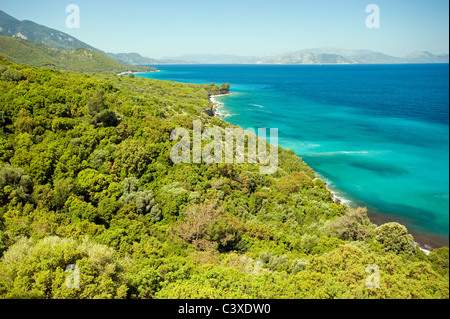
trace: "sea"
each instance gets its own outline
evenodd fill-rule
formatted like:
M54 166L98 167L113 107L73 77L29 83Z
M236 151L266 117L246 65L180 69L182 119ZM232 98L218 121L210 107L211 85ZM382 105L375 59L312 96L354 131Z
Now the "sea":
M135 76L157 79L199 84L230 83L231 94L214 98L224 106L218 110L225 121L246 128L278 128L279 146L293 150L325 181L336 196L351 206L367 206L371 221L377 225L394 221L405 225L418 243L427 250L448 245L449 241L449 64L399 64L395 65L157 65L160 72L140 73Z

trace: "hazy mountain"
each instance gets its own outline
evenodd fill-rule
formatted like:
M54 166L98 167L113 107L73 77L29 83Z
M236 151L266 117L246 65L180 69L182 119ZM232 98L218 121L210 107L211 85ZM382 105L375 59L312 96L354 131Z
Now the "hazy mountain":
M9 37L32 41L52 47L63 49L70 49L79 47L102 53L102 51L91 46L67 34L57 30L49 28L27 20L21 21L11 16L0 10L0 35L8 36Z
M288 53L282 54L283 55L292 55L308 53L315 54L324 54L339 55L345 57L355 55L372 53L374 51L366 50L352 50L344 49L329 47L323 47L321 48L316 48L306 49Z
M152 58L144 57L137 53L108 53L108 56L118 62L129 65L181 64L297 64L380 64L403 63L449 63L449 54L434 55L426 51L413 53L401 58L367 50L351 50L328 47L301 50L269 57L226 55L189 54L176 57L169 57L157 60ZM108 58L104 52L89 45L63 32L46 27L27 20L21 21L0 10L0 34L8 37L31 41L60 49L66 49L83 48L103 54ZM59 52L64 56L68 54ZM20 55L26 54L20 51ZM54 63L53 59L50 64ZM45 54L49 53L45 50Z
M125 64L134 65L146 65L157 64L160 62L157 60L152 58L144 57L137 53L120 53L116 54L112 53L107 53L108 56L117 61Z
M299 51L292 53L283 54L278 56L260 61L259 64L388 64L411 63L449 63L449 54L435 55L428 52L419 52L413 53L402 58L389 55L383 53L366 50L348 50L328 48L320 48L318 49L308 49Z
M449 54L434 55L429 52L425 51L421 51L419 52L415 52L408 55L404 57L404 59L411 63L449 63Z
M181 60L181 64L184 61L194 61L201 64L386 64L409 63L449 63L449 54L434 55L428 52L416 52L404 57L397 57L369 50L353 50L326 47L318 48L306 49L288 53L285 53L270 57L257 57L253 56L247 57L231 55L202 55L192 54L184 55L170 59Z
M185 61L190 63L209 64L253 64L259 62L263 58L251 56L220 55L196 54L187 54L182 56L174 57L166 57L161 60L172 60Z
M371 52L369 53L353 55L346 57L354 63L359 64L390 64L405 63L405 61L400 58L392 56L377 52Z
M169 59L163 58L165 59L159 59L157 64L200 64L197 62L193 61L189 61L174 59Z
M95 72L114 72L116 73L124 71L151 71L155 69L147 67L135 66L126 66L116 61L101 53L84 48L75 48L67 50L47 46L43 44L37 43L31 41L13 38L4 36L0 36L0 54L9 60L18 64L22 63L38 67L45 66L69 70Z
M339 55L333 54L324 54L302 53L297 53L293 54L279 56L274 58L266 59L259 62L259 64L349 64L353 62L344 57Z
M107 53L108 56L117 61L125 64L132 65L149 65L172 64L195 64L198 62L191 62L183 60L176 59L170 60L172 59L162 59L158 60L152 58L144 57L137 53L120 53L116 54L112 53Z

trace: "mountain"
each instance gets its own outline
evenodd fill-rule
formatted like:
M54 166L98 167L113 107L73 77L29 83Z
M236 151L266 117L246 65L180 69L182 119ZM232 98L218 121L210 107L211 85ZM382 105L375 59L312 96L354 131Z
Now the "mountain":
M428 52L419 52L413 53L402 58L368 50L350 50L330 48L319 48L317 49L308 49L279 55L275 57L263 59L259 64L389 64L412 63L449 63L449 54L434 55Z
M377 52L371 52L369 53L352 55L347 58L356 64L388 64L407 63L403 59L392 56Z
M283 55L291 55L308 53L315 54L326 54L339 55L344 57L353 56L351 55L367 54L372 52L374 51L366 50L354 50L344 49L329 47L322 47L320 48L314 48L306 49L288 53L282 54Z
M428 52L416 52L404 57L397 57L369 50L351 50L327 47L319 48L306 49L277 55L269 57L264 57L248 56L250 57L231 55L211 55L191 54L168 58L168 59L181 60L180 63L187 63L184 61L194 61L201 64L387 64L410 63L449 63L449 54L434 55Z
M161 62L157 60L152 58L144 57L137 53L120 53L116 54L112 53L107 53L108 56L115 60L124 64L135 65L144 65L157 64Z
M411 63L449 63L449 54L434 55L429 52L425 51L421 51L419 52L415 52L408 55L403 58Z
M169 60L188 61L188 63L211 64L252 64L256 63L262 59L261 57L247 56L223 55L196 54L187 54L182 56L174 57L167 57L163 60Z
M449 63L449 54L434 55L425 51L412 53L404 57L396 57L368 50L353 50L328 47L301 50L268 57L226 55L188 54L177 57L169 57L157 60L152 58L145 57L137 53L107 53L108 57L122 64L131 65L180 64L303 64L384 64L407 63ZM77 48L82 48L102 54L106 53L85 43L63 32L43 26L28 20L21 21L0 10L0 35L18 39L33 41L47 46L65 50L69 50ZM52 60L49 64L62 65L62 60L56 62ZM98 59L105 60L98 55ZM75 65L69 67L74 70ZM111 62L106 63L112 66ZM40 59L44 58L40 54ZM16 57L10 55L13 59Z
M69 70L95 72L113 72L115 73L125 71L151 71L155 70L154 68L133 66L133 67L124 65L112 59L101 53L84 48L75 48L67 50L52 47L26 40L11 38L13 37L0 36L0 55L17 64L23 63L35 66L46 66Z
M11 16L0 10L0 35L8 36L9 37L32 41L56 48L62 49L85 48L96 52L103 53L102 51L91 46L65 33L27 20L21 21Z
M268 59L258 62L260 64L351 64L352 61L342 56L334 54L324 54L302 53L295 53L297 54L284 55L273 58Z

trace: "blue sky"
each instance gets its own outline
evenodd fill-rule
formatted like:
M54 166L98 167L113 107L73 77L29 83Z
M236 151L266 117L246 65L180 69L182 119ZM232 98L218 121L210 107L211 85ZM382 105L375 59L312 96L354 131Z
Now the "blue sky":
M232 0L124 0L0 0L0 9L21 20L30 20L67 33L95 47L108 52L137 52L145 56L157 58L192 53L248 55L262 56L318 47L333 47L349 49L368 49L398 56L402 56L414 51L429 51L436 54L448 53L449 41L449 0ZM368 15L365 11L366 6L373 3L380 7L381 29L368 29L364 23ZM80 7L80 29L68 29L65 24L67 14L64 9L72 2Z

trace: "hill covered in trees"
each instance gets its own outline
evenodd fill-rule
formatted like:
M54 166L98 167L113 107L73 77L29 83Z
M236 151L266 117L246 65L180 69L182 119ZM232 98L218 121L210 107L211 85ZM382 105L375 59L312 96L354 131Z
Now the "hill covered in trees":
M93 47L65 33L36 23L28 20L21 21L0 10L0 35L20 39L24 39L48 46L67 50L77 48L83 48L100 53L105 53L100 50Z
M26 40L17 39L0 35L0 54L13 62L18 64L22 63L38 67L45 66L60 69L84 72L117 73L124 71L147 72L157 70L154 68L143 66L131 66L122 64L110 58L104 54L80 47L66 50L52 47Z
M212 106L209 96L224 90L229 86L196 85L104 74L77 73L15 64L0 58L0 298L449 298L448 248L437 249L427 255L415 246L413 239L404 226L391 223L377 227L368 220L365 208L351 208L335 201L324 183L294 152L279 148L279 167L274 175L261 175L257 164L172 164L169 151L177 141L170 141L170 132L179 126L192 132L193 120L200 119L205 126L215 126L223 130L232 125L207 115ZM76 265L80 275L79 289L72 289L66 283L69 265ZM379 270L379 288L367 287L367 280L374 268Z

